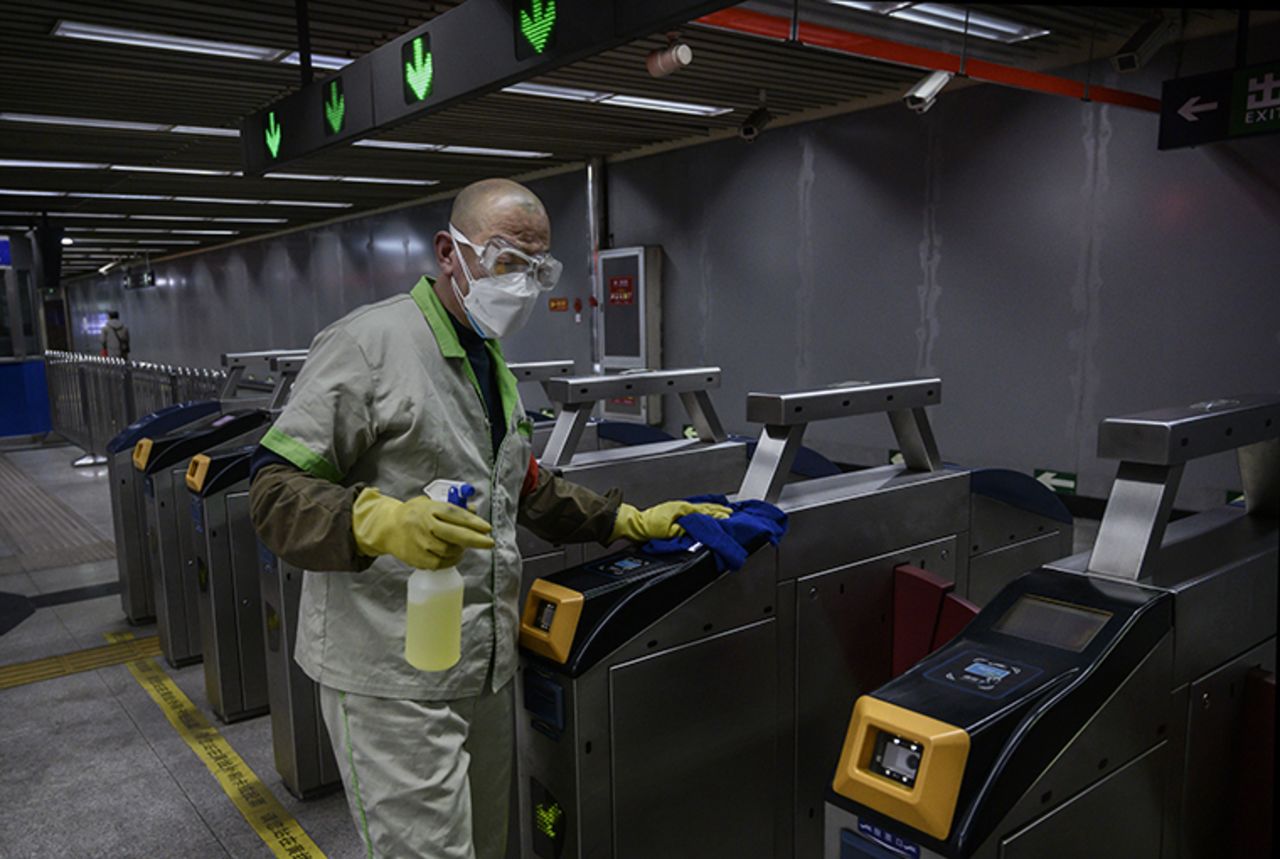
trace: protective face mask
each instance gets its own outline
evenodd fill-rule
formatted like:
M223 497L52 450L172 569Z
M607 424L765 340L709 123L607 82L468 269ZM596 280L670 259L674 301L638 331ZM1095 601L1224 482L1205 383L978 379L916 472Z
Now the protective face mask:
M507 274L474 278L458 248L459 260L470 291L463 297L455 279L452 284L455 294L463 308L473 329L485 339L501 339L518 330L526 324L534 309L541 291L532 272L512 272ZM453 229L456 249L461 243L472 244Z

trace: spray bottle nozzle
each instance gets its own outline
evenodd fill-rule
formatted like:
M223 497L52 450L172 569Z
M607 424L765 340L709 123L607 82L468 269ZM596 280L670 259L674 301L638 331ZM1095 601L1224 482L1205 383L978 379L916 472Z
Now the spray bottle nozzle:
M475 493L475 489L470 483L464 483L460 485L449 486L447 499L448 503L457 506L467 509L469 500Z

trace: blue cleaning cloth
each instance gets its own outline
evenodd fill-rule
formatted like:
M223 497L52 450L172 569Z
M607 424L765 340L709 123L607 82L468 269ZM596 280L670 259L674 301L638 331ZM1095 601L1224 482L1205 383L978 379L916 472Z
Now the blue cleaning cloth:
M764 537L775 546L787 530L787 515L777 507L762 501L752 500L731 503L722 495L701 495L685 499L694 503L713 503L728 506L733 512L729 518L719 519L703 514L689 514L677 520L686 533L678 538L648 541L643 548L646 552L657 554L670 554L687 550L696 543L701 543L714 553L719 571L738 570L745 564L748 554L746 547Z

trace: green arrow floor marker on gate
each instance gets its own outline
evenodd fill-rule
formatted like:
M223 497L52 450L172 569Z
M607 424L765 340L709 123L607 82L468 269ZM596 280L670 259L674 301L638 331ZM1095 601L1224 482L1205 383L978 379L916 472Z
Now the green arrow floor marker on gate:
M345 112L345 97L339 90L338 81L330 81L328 89L328 97L324 103L325 116L331 133L336 134L341 130Z
M521 10L519 14L520 28L522 34L537 53L542 53L546 46L556 22L557 13L555 0L532 0L529 11Z
M424 37L420 36L411 40L402 53L404 61L404 75L406 102L419 101L423 100L430 94L433 80L433 65L432 56Z
M277 157L282 137L282 129L276 119L276 113L273 111L269 113L269 119L268 126L264 133L266 144L273 158Z

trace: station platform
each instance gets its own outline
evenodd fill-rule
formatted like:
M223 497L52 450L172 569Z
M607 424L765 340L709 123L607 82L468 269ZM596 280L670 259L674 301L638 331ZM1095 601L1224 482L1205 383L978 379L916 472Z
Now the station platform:
M121 611L106 468L72 468L80 450L67 445L0 451L0 731L0 856L187 856L191 857L360 856L363 850L341 792L303 803L287 793L274 769L269 719L262 717L230 725L220 724L204 702L204 675L200 664L174 670L157 655L154 625L129 626ZM271 797L285 811L260 835L240 811L231 794L244 802ZM220 780L206 761L216 764Z

